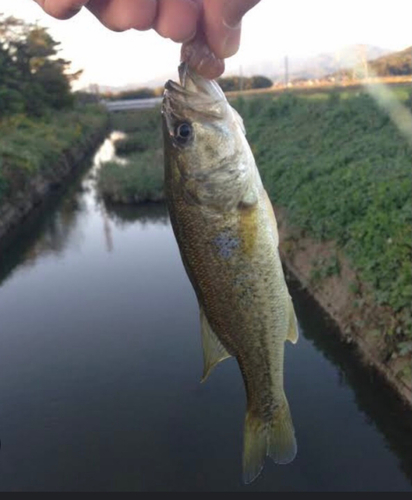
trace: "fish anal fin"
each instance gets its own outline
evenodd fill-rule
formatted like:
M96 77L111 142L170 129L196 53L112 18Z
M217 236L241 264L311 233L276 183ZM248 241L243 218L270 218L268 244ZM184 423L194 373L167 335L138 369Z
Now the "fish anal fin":
M289 300L289 324L287 338L292 344L296 344L298 340L299 335L298 330L298 324L293 305L291 298Z
M217 364L231 356L223 346L210 326L202 307L200 307L200 318L202 339L204 363L204 370L201 382L205 382L213 369Z

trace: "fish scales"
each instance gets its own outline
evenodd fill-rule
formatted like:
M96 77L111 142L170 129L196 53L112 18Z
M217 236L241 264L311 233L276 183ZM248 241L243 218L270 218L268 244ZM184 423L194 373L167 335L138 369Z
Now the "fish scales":
M217 363L230 356L237 359L244 381L247 398L247 412L245 424L243 466L245 483L251 482L259 475L267 454L279 463L289 463L296 455L296 443L288 406L283 387L284 343L286 339L297 342L297 326L292 304L284 278L278 251L278 234L272 206L263 187L249 146L245 138L241 119L230 106L216 83L204 79L183 65L180 70L181 86L171 81L166 85L163 112L165 147L165 188L171 221L184 265L197 297L200 306L205 365L204 379Z

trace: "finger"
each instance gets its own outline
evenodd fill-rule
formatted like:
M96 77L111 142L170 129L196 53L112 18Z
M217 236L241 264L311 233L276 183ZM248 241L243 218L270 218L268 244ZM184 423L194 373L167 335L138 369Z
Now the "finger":
M35 0L36 3L40 5L45 12L54 17L61 20L68 19L72 17L80 11L82 7L88 3L88 0L62 0L58 1L54 0Z
M216 79L224 72L225 64L223 60L216 57L207 44L205 36L201 29L199 30L195 38L183 44L181 54L181 60L188 63L189 66L194 69L200 74L206 78L211 79Z
M223 59L232 56L238 51L240 42L241 30L241 22L244 15L261 0L204 0L204 28L208 44L217 57Z
M147 30L151 28L155 21L157 13L157 0L90 0L87 6L90 11L108 28L114 31L123 31L134 28L140 30Z
M176 42L181 43L186 41L194 37L201 10L199 1L195 0L159 0L158 16L155 24L155 28L158 33L165 38L169 38Z

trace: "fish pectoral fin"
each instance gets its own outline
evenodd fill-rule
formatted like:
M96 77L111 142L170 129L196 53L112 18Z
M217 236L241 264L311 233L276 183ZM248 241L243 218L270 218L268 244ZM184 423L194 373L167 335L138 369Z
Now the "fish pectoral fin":
M235 118L239 125L244 135L246 135L246 129L244 123L244 121L240 114L232 107L231 108L231 109Z
M292 344L296 344L298 340L299 335L298 330L298 325L297 320L292 301L291 297L289 300L290 305L289 306L289 326L288 331L287 338Z
M250 187L243 195L238 205L239 210L240 209L249 209L257 206L258 200L258 195L256 191L253 187Z
M200 318L203 350L204 362L204 370L201 382L205 382L209 376L213 368L220 362L230 357L232 357L223 346L210 326L202 307L200 307Z

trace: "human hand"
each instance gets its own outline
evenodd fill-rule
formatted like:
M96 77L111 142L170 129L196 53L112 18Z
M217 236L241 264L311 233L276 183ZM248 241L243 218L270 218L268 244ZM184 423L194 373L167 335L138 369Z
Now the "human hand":
M241 20L245 13L261 0L35 0L47 13L58 19L67 19L78 13L84 5L108 28L114 31L124 31L132 28L143 31L153 28L162 36L182 44L182 59L204 76L208 78L216 78L224 72L224 59L235 54L239 49L241 30Z

